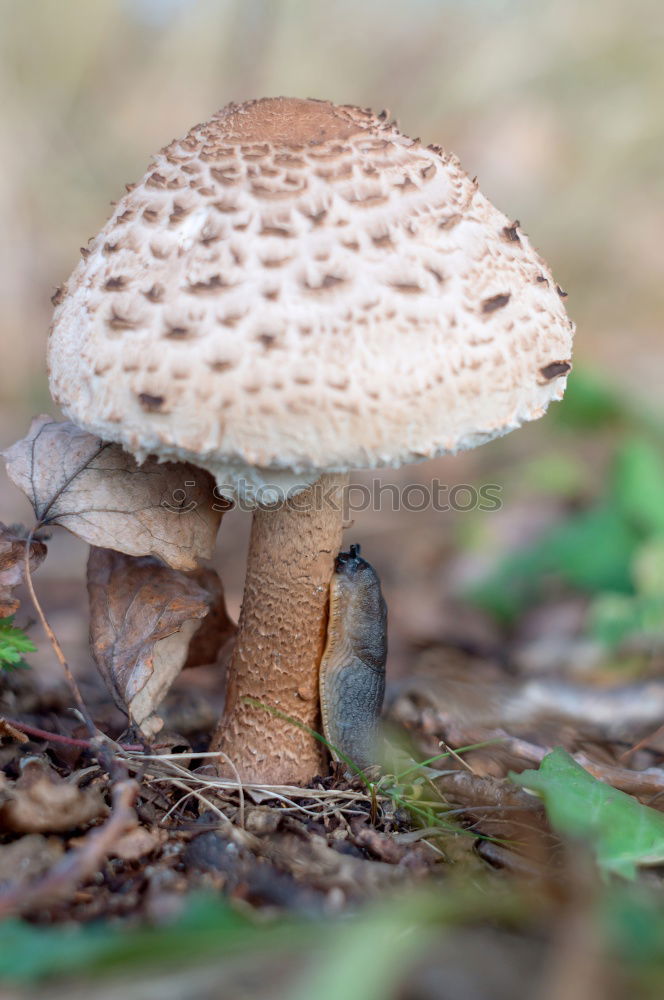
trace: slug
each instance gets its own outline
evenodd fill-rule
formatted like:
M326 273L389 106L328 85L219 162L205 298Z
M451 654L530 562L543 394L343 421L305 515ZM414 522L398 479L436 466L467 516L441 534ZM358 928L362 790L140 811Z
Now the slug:
M376 729L382 707L385 685L385 666L387 654L387 609L376 573L370 564L360 557L360 545L351 545L349 551L338 554L330 587L330 604L326 646L321 660L319 684L323 731L335 760L348 758L361 769L375 762Z

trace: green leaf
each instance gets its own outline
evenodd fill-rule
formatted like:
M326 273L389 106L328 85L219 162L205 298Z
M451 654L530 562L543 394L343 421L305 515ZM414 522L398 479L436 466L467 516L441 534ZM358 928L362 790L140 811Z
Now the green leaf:
M640 538L637 530L627 523L619 510L613 505L606 503L571 517L554 527L535 543L506 557L489 577L468 591L469 598L499 618L509 622L540 596L546 579L552 577L570 586L592 593L610 590L625 593L634 591L629 567Z
M244 949L282 947L292 933L292 924L287 920L279 927L259 927L226 902L204 897L193 897L184 915L175 923L161 927L138 927L128 932L124 927L100 923L81 926L39 927L17 920L6 920L0 924L0 982L33 982L48 976L124 968L149 963L183 966L208 956L214 956ZM300 938L305 932L304 928L299 928Z
M557 423L577 429L591 429L603 427L609 423L613 423L630 416L628 409L617 390L602 380L586 371L575 369L569 380L562 406L555 408L554 418Z
M617 454L613 474L612 491L625 518L646 534L664 534L664 468L658 450L644 438L636 438L623 446Z
M661 892L657 886L648 886L638 882L629 886L616 883L608 887L603 899L600 913L601 929L607 941L607 953L618 956L632 963L634 971L643 972L645 964L650 963L658 970L660 985L664 954L664 910L661 903ZM663 995L661 988L649 994L652 998Z
M488 577L468 591L469 598L500 619L509 622L540 597L547 582L552 580L594 595L609 593L612 597L594 613L595 627L607 642L614 644L632 631L651 630L659 612L658 601L619 602L618 595L633 595L635 588L642 593L664 592L664 469L657 450L644 438L636 438L622 447L617 454L605 498L590 509L573 515L552 528L532 544L505 557Z
M656 864L664 861L664 814L641 804L635 798L596 779L583 768L562 748L556 748L543 759L539 769L508 775L515 784L538 793L543 798L552 827L561 834L585 840L593 847L598 863L604 872L617 874L630 879L635 877L637 866Z
M384 905L369 911L351 924L329 933L325 948L289 1000L340 1000L381 1000L392 993L391 988L418 956L422 954L432 939L434 928L425 926L421 915L413 906L401 901L400 905L392 908ZM374 961L379 953L381 961Z
M37 651L36 647L23 631L13 625L13 617L0 619L0 670L9 670L18 668L26 665L23 661L23 654Z
M644 595L664 597L664 536L651 539L642 546L636 554L632 568L635 585L638 593Z
M589 632L609 647L615 647L627 639L637 637L660 646L664 644L664 594L650 594L632 596L623 594L607 593L598 596L590 606L588 616Z
M587 487L589 468L578 456L564 451L549 451L544 454L539 455L526 463L521 473L519 488L561 498L575 498Z
M632 560L632 576L637 593L633 595L611 592L599 594L590 605L588 613L588 627L591 634L610 647L615 647L627 639L634 638L658 647L664 647L664 537L656 536L639 547Z

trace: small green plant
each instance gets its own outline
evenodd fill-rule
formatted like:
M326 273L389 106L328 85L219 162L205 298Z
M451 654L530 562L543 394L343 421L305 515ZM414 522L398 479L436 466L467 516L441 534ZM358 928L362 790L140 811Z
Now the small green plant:
M543 797L551 826L561 834L588 842L592 845L600 868L604 874L614 874L634 880L639 866L658 865L664 860L664 815L656 809L643 804L636 798L596 778L583 768L562 747L557 747L543 758L538 769L530 769L517 774L510 772L510 778L516 784Z
M24 631L14 625L14 618L12 617L0 619L0 671L8 671L28 667L23 658L24 654L36 652L36 647L26 635Z
M506 624L513 623L524 610L544 594L552 583L587 595L589 599L588 631L611 648L626 639L641 639L653 646L661 646L664 639L664 473L659 446L644 435L625 440L615 453L611 470L600 496L585 510L573 512L530 544L506 555L488 575L468 592L469 598Z
M362 783L371 802L371 821L376 822L379 798L391 800L395 809L401 810L408 815L413 826L428 829L429 837L464 834L468 833L456 820L454 810L447 804L432 780L439 774L429 766L447 758L458 757L469 751L494 744L500 740L493 739L453 750L447 749L423 761L416 761L411 748L407 748L387 739L385 743L386 757L381 763L382 776L374 776L371 769L366 772L318 732L306 726L298 720L263 702L247 697L246 702L299 728L304 729L327 749L333 757L343 762L356 780ZM473 837L483 839L477 832L472 832Z

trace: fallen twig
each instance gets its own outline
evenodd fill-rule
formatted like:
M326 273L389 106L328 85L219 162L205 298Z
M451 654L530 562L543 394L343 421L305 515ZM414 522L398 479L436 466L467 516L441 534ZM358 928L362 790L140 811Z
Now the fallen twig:
M95 741L98 739L98 731L83 699L80 690L57 638L47 619L36 594L32 580L30 565L30 549L35 530L42 525L38 524L30 530L26 540L25 553L25 572L24 577L33 605L57 659L63 670L71 693L88 730L91 739Z
M647 747L657 739L657 737L664 735L664 725L660 725L658 728L644 737L635 744L623 752L620 756L620 760L626 760L642 748Z
M58 744L94 751L98 751L98 743L94 741L65 736L61 734L53 733L38 727L30 725L3 715L0 720L5 722L10 726L31 737ZM130 744L118 743L117 745L122 749L129 752L141 752L143 748L140 744Z
M191 793L209 803L204 793L213 794L222 798L228 798L234 795L248 797L258 804L268 801L279 804L283 813L295 812L314 817L319 817L329 812L342 811L360 805L370 805L371 797L369 791L361 790L307 788L285 785L271 785L240 781L191 771L180 765L177 761L188 762L192 759L218 757L220 752L210 752L198 753L187 752L179 754L161 754L134 756L130 753L122 759L129 769L140 767L147 784L166 783L185 791L185 796L176 805L180 805ZM378 793L377 798L380 803L389 801L390 795Z
M664 794L664 769L656 768L640 771L595 761L583 752L576 752L572 754L575 761L595 777L623 791L641 798L655 797ZM510 735L503 730L498 729L489 731L482 730L482 735L491 737L496 743L513 755L528 763L539 764L547 754L551 752L553 746L542 746ZM456 727L453 742L464 745L470 737L477 739L477 732Z

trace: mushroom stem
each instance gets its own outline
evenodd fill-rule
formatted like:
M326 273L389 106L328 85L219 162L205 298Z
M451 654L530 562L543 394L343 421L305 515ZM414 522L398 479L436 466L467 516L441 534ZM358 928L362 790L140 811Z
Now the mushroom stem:
M304 784L323 771L324 761L321 745L304 727L320 732L318 672L326 640L330 580L341 543L342 521L341 491L349 478L345 475L324 475L313 485L275 509L257 509L253 517L247 573L237 641L229 667L225 711L214 738L212 748L221 750L233 761L243 780L279 784ZM261 702L265 709L246 701Z

